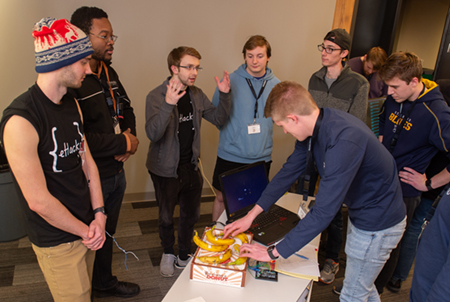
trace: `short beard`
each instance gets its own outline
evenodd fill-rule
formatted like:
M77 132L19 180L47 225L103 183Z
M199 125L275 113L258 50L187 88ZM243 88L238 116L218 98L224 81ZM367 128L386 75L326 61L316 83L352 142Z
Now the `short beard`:
M108 65L111 64L111 59L106 59L104 54L99 53L96 51L94 51L93 55L92 53L92 58L97 61L102 61L106 64Z

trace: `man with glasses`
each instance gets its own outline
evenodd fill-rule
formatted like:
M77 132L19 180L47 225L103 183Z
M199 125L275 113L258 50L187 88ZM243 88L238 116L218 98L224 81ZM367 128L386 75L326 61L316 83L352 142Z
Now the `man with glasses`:
M113 35L113 30L107 14L103 10L96 7L81 7L72 14L71 22L85 32L89 37L93 47L94 53L89 63L93 74L87 75L81 88L75 90L74 92L82 110L84 118L84 127L93 157L98 167L100 175L105 209L108 216L105 229L108 233L103 248L97 251L94 267L93 278L93 292L95 296L100 297L114 296L126 298L136 296L140 291L139 285L128 282L118 281L117 277L112 275L111 267L112 263L113 236L115 232L126 185L123 163L136 152L139 142L136 136L135 116L128 97L115 70L110 65L115 43L117 36Z
M217 126L223 125L228 118L230 107L230 79L226 70L221 81L215 77L220 94L219 103L216 108L201 90L194 85L198 74L202 69L200 65L201 56L198 51L190 47L179 47L172 50L168 56L168 67L171 74L163 83L148 94L146 100L146 122L145 126L147 137L151 140L148 153L146 165L150 174L155 190L156 199L159 209L159 234L164 251L161 259L160 272L163 277L172 277L174 273L174 265L182 270L188 263L194 226L200 216L200 203L203 180L198 167L200 152L200 128L202 117ZM178 228L178 257L175 256L174 246L175 242L173 213L178 202L180 210Z
M348 56L351 43L351 36L343 29L337 28L327 33L322 44L318 45L321 56L323 67L311 76L308 89L319 108L327 107L341 110L349 113L366 123L367 109L367 101L369 89L369 83L363 76L352 71L349 66L346 66L344 60ZM326 250L326 260L321 273L320 281L326 284L330 284L335 280L335 276L339 269L339 254L342 244L342 233L343 225L342 212L340 209L328 228L328 236Z

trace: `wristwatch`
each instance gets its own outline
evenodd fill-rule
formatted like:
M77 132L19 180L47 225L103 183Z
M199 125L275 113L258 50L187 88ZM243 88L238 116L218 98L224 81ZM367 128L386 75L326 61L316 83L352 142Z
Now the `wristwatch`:
M107 215L107 214L105 210L105 207L103 206L101 207L97 207L99 208L94 209L93 214L94 212L94 215L99 212L103 213L106 217Z
M425 184L429 192L430 191L434 189L431 187L431 179L427 179L425 182Z
M275 257L273 253L273 251L275 247L275 245L271 245L273 246L269 246L267 250L269 256L272 260L276 260L280 257L279 256Z

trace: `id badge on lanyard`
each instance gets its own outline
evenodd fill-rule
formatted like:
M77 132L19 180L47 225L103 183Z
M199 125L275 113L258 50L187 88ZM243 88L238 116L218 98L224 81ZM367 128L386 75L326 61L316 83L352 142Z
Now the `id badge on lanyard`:
M258 95L259 96L257 96L252 84L250 80L246 79L249 86L256 100L255 102L254 119L253 123L252 124L248 124L248 133L249 135L253 134L257 134L261 133L261 127L259 123L256 123L256 120L258 108L258 100L262 94L265 88L267 81L267 80L264 81L262 85L261 89Z
M118 119L115 115L113 118L113 126L115 134L121 134L120 124Z
M248 134L257 134L261 132L260 125L261 124L254 123L253 124L249 124L248 127Z

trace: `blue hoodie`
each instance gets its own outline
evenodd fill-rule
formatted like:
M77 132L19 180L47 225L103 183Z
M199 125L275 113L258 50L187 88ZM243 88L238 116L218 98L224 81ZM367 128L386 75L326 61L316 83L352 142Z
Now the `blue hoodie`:
M263 161L267 162L271 160L272 145L273 122L271 118L264 118L264 109L268 95L276 84L280 82L274 75L270 68L266 68L266 73L264 77L260 79L253 78L246 70L246 65L242 64L237 70L230 74L231 90L231 109L228 121L223 125L218 127L220 134L218 150L218 156L224 160L246 164L258 161ZM255 108L255 99L249 86L246 79L250 79L257 96L260 92L263 82L267 80L266 86L264 92L258 100L258 107L256 123L260 125L261 132L256 134L248 134L248 125L253 124ZM215 107L219 101L219 93L217 87L212 101Z
M436 83L425 79L421 79L427 89L415 102L417 102L413 110L408 119L404 124L404 128L400 134L396 145L392 154L395 159L398 171L403 171L405 167L409 167L422 174L424 173L434 155L440 150L446 153L449 158L450 138L450 109L447 105ZM394 134L393 130L400 122L412 104L414 102L406 101L398 103L390 96L388 96L380 112L380 135L383 135L383 144L388 150L391 141ZM404 197L414 197L418 196L422 193L410 185L401 182L402 189ZM448 165L446 170L450 170Z

